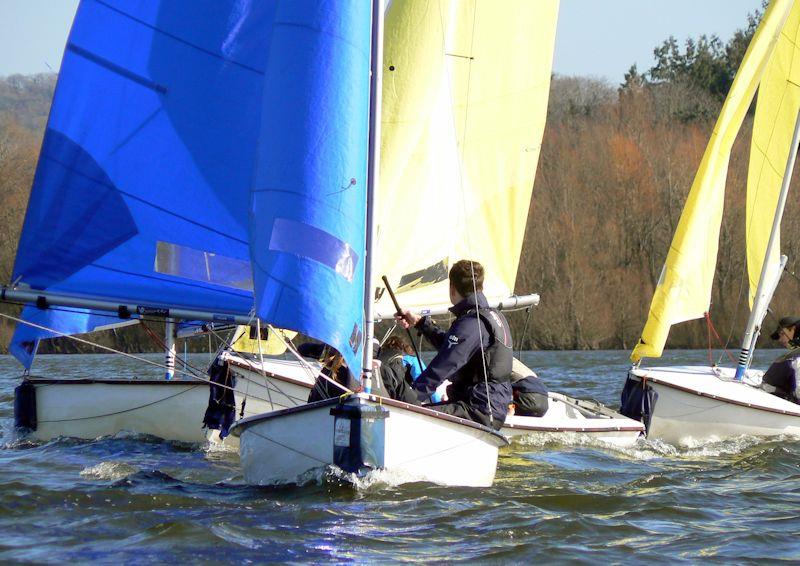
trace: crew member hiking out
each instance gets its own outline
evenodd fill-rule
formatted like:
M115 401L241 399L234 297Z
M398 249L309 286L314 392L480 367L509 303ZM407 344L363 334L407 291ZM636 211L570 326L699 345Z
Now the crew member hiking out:
M415 327L439 351L413 385L422 401L438 401L441 393L443 402L430 407L441 412L472 420L499 430L502 426L512 399L511 374L513 356L511 332L507 321L501 313L489 307L483 292L484 268L478 262L462 260L455 263L449 271L451 311L456 318L447 332L440 330L429 316L422 317L409 311L396 316L399 324L405 328Z

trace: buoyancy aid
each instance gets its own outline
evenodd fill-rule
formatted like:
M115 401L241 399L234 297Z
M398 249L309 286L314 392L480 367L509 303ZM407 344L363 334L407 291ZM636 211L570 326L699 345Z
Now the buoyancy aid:
M484 354L487 381L503 383L511 381L511 377L513 361L513 346L509 324L503 314L495 309L486 307L468 310L463 316L479 316L490 333L489 345ZM479 366L473 373L474 383L482 382L485 377ZM479 359L479 355L474 358Z

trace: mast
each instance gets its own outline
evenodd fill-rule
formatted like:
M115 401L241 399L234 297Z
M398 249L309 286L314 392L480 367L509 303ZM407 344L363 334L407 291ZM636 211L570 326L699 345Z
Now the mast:
M800 113L798 113L780 192L776 208L769 239L753 305L742 341L742 345L735 376L735 380L741 380L744 376L746 370L750 363L755 342L760 332L761 321L759 319L758 313L766 310L766 305L774 292L774 288L770 290L765 287L769 284L766 280L769 267L768 260L777 244L782 216L784 212L785 205L793 171L800 137Z
M380 161L380 144L382 76L383 54L384 0L372 0L372 26L370 96L368 176L366 195L366 255L364 285L364 306L365 324L363 358L363 387L368 393L371 389L372 365L373 356L372 345L374 334L374 265L374 253L377 230L375 218L377 185L379 181Z

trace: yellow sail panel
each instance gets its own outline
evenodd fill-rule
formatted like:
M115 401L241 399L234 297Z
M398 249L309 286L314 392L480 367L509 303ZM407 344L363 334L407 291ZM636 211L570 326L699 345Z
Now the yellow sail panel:
M490 299L508 297L513 291L546 115L558 6L557 0L531 2L527 0L394 0L387 15L384 66L381 181L378 206L380 271L401 291L403 307L435 306L448 302L447 269L458 259L476 259L486 266L485 292Z
M255 354L271 355L272 356L283 354L287 348L287 342L294 338L298 334L295 332L266 326L261 329L262 337L259 351L259 342L257 338L257 333L255 327L245 326L238 326L235 332L231 344L234 351Z
M792 0L774 0L767 9L760 24L753 37L734 80L712 134L686 201L652 301L648 318L640 340L631 355L631 360L637 362L643 357L660 357L671 326L677 323L702 317L709 307L718 249L718 242L728 164L733 143L791 8Z
M800 12L800 1L792 8L760 83L752 137L747 186L746 233L750 307L752 308L762 269L778 199L790 150L794 126L800 105ZM776 277L780 268L780 246L776 245L768 261L769 268L766 274L769 279Z
M452 77L454 121L461 162L460 199L455 205L463 209L463 236L457 241L456 256L476 259L486 267L486 295L501 298L513 293L546 119L559 2L555 0L532 2L528 0L461 0L454 5L453 32L449 34L447 48L449 69Z
M458 167L447 72L445 67L444 46L451 1L447 0L395 0L390 4L385 23L382 116L381 169L376 211L378 224L377 275L387 275L393 286L403 294L402 305L409 308L438 305L448 300L447 287L442 288L442 281L446 281L458 225L453 203L454 189L458 182ZM388 295L381 300L382 306L390 305Z

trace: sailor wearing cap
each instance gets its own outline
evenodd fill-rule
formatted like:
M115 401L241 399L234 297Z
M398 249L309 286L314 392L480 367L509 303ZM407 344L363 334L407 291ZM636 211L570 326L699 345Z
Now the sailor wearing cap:
M800 336L797 336L797 327L800 322L800 317L788 316L780 319L778 326L774 332L769 336L774 340L779 341L784 348L792 348L796 347L795 338L800 339Z
M800 376L800 331L800 317L788 316L780 319L778 326L770 336L774 340L779 341L782 346L791 350L780 357L772 363L763 377L761 387L766 391L782 398L798 403L800 395L800 389L798 385L798 376Z

